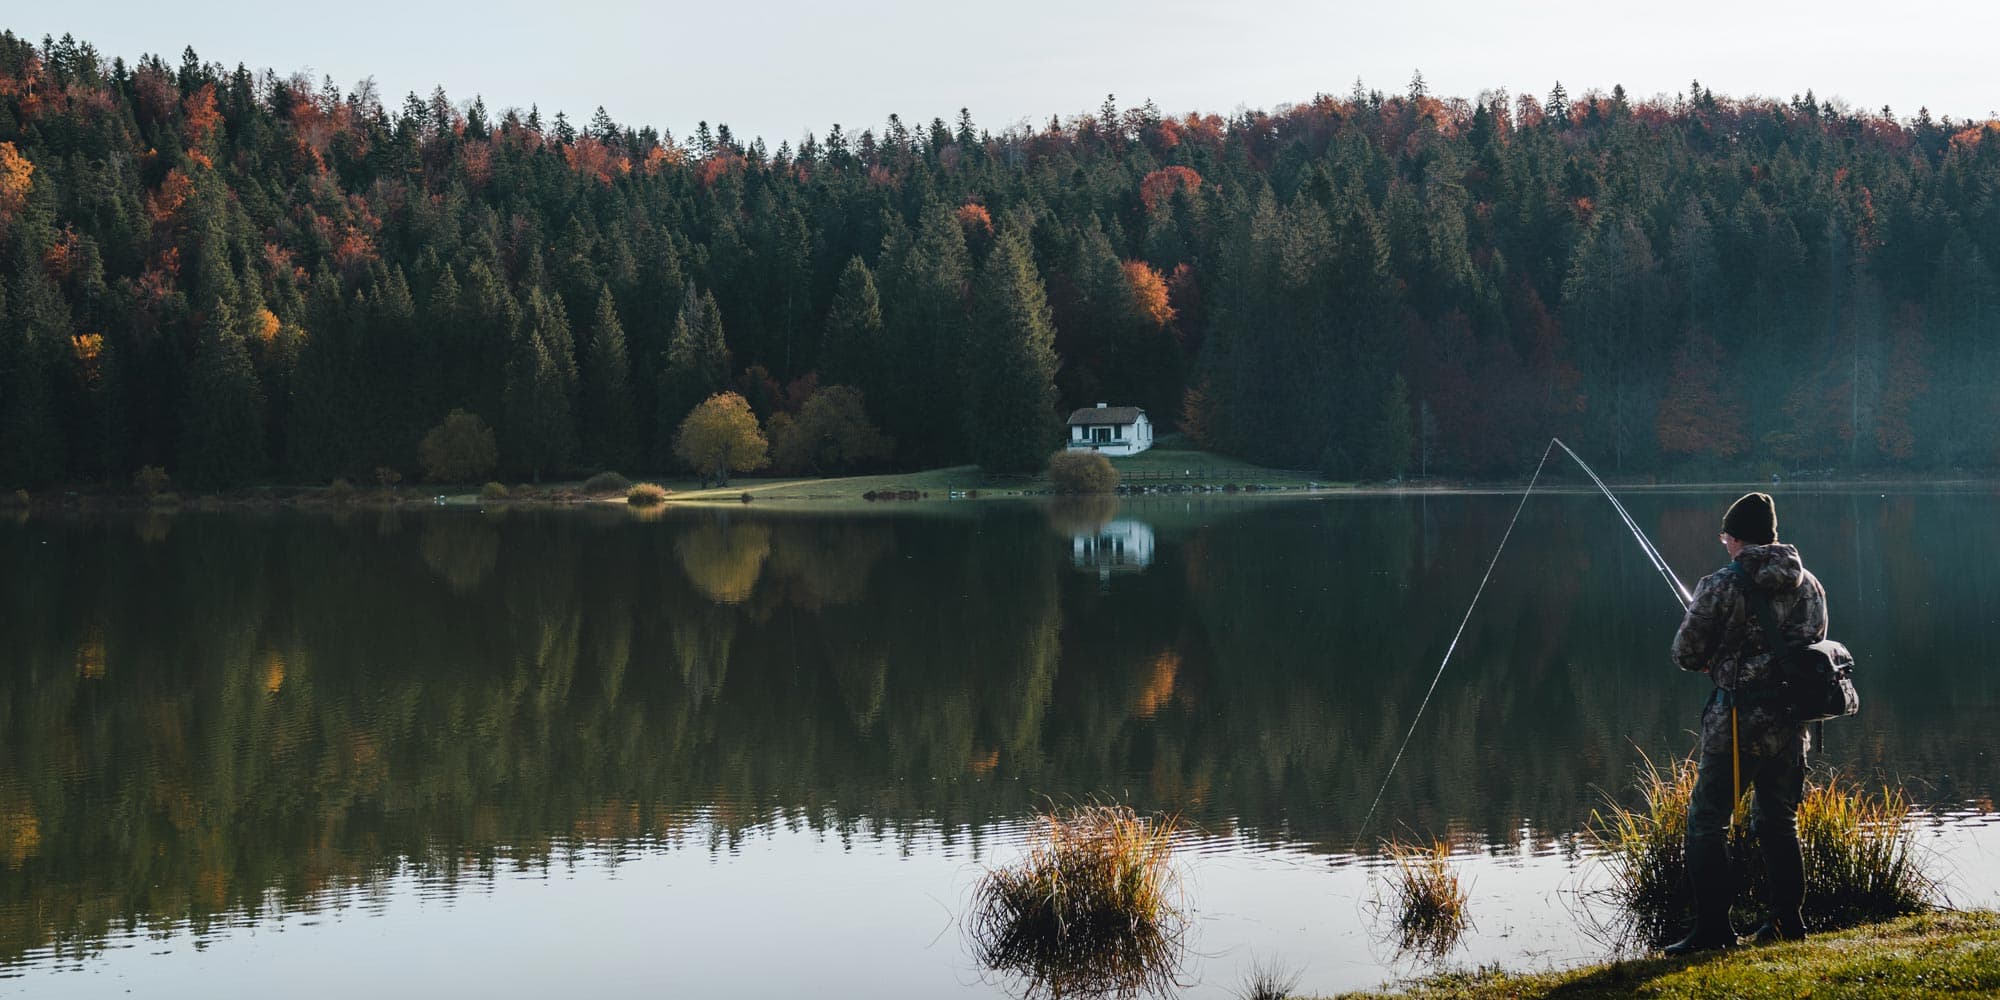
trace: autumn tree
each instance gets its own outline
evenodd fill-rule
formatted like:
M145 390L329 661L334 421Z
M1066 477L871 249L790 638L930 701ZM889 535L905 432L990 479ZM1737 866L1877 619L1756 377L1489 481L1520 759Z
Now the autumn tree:
M767 466L769 443L747 401L735 392L716 393L695 407L680 424L673 438L674 453L688 468L714 480L719 485L727 485L730 471L747 472Z
M822 387L805 402L796 415L780 412L770 422L771 457L773 466L788 472L844 473L886 462L893 452L893 443L869 421L862 392L850 387L837 385Z
M1721 346L1712 338L1700 333L1689 334L1677 352L1665 395L1657 409L1656 430L1660 449L1671 454L1695 457L1731 458L1743 452L1746 446L1742 407Z

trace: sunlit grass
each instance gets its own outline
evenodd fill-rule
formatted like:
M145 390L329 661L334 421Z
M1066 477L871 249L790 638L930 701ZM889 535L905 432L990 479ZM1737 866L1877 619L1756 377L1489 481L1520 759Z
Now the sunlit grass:
M1909 822L1909 806L1900 792L1886 788L1872 794L1831 777L1809 777L1797 819L1807 885L1803 914L1808 929L1824 930L1922 912L1938 900L1938 884L1924 869ZM1626 931L1648 944L1659 944L1685 928L1692 918L1692 903L1684 881L1686 816L1697 776L1696 762L1689 758L1664 767L1648 759L1638 773L1639 804L1630 808L1614 802L1592 815L1591 834L1606 858L1612 878L1610 894L1619 907ZM1740 802L1729 840L1739 891L1734 907L1746 926L1762 915L1762 862L1749 822L1749 795Z
M990 970L1018 977L1022 993L1028 996L1121 996L1170 992L1177 986L1187 920L1179 897L1179 881L1172 864L1173 820L1143 817L1125 806L1093 804L1052 811L1037 817L1026 857L1013 866L989 870L979 883L967 922L967 934L980 961Z
M1399 947L1403 950L1438 957L1450 951L1469 924L1468 907L1469 895L1451 858L1449 844L1441 839L1422 845L1391 841L1386 850L1395 867L1391 875Z

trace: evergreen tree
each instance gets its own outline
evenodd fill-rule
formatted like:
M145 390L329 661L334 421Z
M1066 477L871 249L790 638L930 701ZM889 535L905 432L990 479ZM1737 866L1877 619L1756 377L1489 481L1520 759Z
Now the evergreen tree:
M0 483L15 486L38 486L61 476L65 462L65 449L54 392L59 353L70 337L68 308L58 289L35 266L15 276L10 294L0 294Z
M878 390L881 360L881 340L884 323L879 297L872 272L858 255L850 259L842 271L837 289L826 319L819 372L823 383L855 386L865 394Z
M265 470L264 437L261 421L262 400L250 356L230 305L219 298L213 301L192 361L184 421L182 427L181 467L175 471L176 478L198 489L229 489L252 481Z
M598 469L631 469L636 467L636 417L632 398L626 338L608 285L601 289L582 371L583 439L586 459Z
M672 459L672 442L681 423L695 406L725 387L731 369L730 355L725 341L720 310L712 294L704 292L697 297L690 286L672 332L665 358L657 379L657 423L656 446L662 450L657 457L664 463Z
M563 372L539 326L527 325L516 335L515 350L508 369L505 403L508 433L501 443L502 458L515 470L526 472L539 484L542 473L565 471L576 447L570 397Z
M1055 333L1043 285L1021 231L1011 228L1000 237L981 270L975 292L971 341L966 356L964 413L970 454L981 467L993 472L1027 474L1040 470L1058 437L1055 409Z

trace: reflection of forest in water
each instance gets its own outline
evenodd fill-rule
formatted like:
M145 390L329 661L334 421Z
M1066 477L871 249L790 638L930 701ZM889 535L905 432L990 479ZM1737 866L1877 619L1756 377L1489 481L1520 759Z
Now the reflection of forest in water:
M1509 514L1512 497L1429 497L1190 506L1178 501L1048 510L996 502L937 516L812 517L698 513L637 522L620 511L497 516L454 512L261 517L187 514L134 520L33 520L0 528L0 616L9 657L0 690L0 959L126 927L309 905L323 892L412 864L444 880L558 855L574 845L720 844L779 815L821 828L966 829L1021 815L1045 802L1104 794L1179 813L1204 829L1346 849ZM1683 752L1705 687L1663 658L1678 611L1599 498L1549 495L1532 502L1382 807L1393 828L1515 841L1523 824L1548 835L1577 830L1605 788L1623 788L1639 752ZM1985 737L2000 717L1993 608L2000 579L1984 562L2000 541L1992 496L1791 496L1782 523L1832 592L1833 622L1868 670L1866 717L1833 729L1833 759L1857 773L1906 778L1924 801L1989 800L1998 782ZM1689 580L1721 559L1712 541L1723 496L1637 496L1629 505ZM1146 526L1147 565L1110 579L1076 571L1076 538L1117 522Z

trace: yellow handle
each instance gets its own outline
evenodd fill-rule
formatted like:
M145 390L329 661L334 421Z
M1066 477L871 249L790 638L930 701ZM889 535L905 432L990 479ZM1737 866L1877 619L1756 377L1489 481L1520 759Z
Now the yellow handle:
M1732 822L1736 805L1741 799L1740 750L1738 740L1738 728L1737 711L1732 695L1731 714L1731 735L1733 788L1732 809Z

